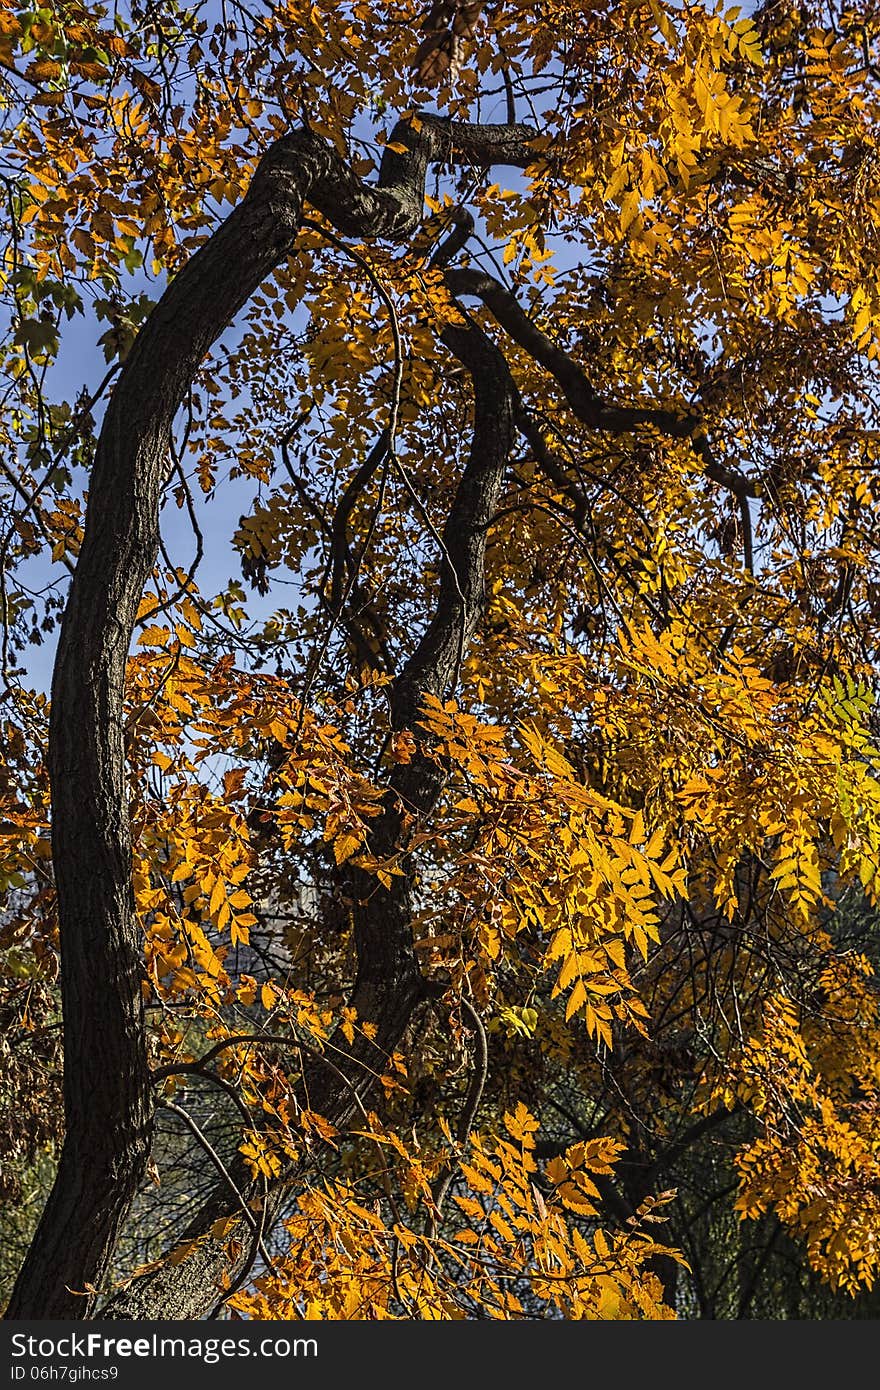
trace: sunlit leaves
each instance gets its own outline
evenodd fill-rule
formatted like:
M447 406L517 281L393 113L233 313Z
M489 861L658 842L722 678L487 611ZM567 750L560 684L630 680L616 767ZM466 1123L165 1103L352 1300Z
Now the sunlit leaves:
M247 1315L327 1318L460 1318L479 1314L504 1321L524 1317L527 1304L544 1316L597 1320L665 1319L672 1316L649 1262L668 1251L649 1234L649 1223L658 1220L658 1202L647 1202L623 1233L593 1227L585 1232L578 1223L596 1215L588 1198L597 1194L591 1175L611 1173L620 1151L611 1140L575 1146L542 1170L534 1155L537 1121L521 1103L504 1117L501 1133L494 1139L474 1138L466 1157L457 1167L452 1192L458 1218L467 1222L446 1240L422 1236L415 1221L389 1220L361 1199L355 1185L335 1181L310 1191L287 1226L291 1245L272 1274L257 1280L256 1292L236 1296L235 1306ZM390 1174L412 1183L418 1206L432 1207L431 1188L423 1157L377 1125L372 1134Z
M820 9L664 3L439 5L284 0L249 22L166 3L114 15L78 2L0 16L5 191L2 480L3 756L0 786L3 995L28 1048L53 1010L57 962L45 769L45 700L23 690L28 649L50 635L80 548L89 469L107 389L171 276L243 198L263 149L305 123L366 179L405 149L392 124L429 103L469 121L528 115L538 128L529 170L431 167L423 223L408 245L341 237L313 207L291 257L273 270L198 371L176 421L160 520L165 548L141 606L118 735L125 749L151 1065L190 1067L217 1044L216 1075L244 1104L236 1153L256 1182L272 1182L305 1152L335 1145L329 1181L309 1186L290 1221L291 1251L237 1307L259 1317L522 1316L529 1295L543 1317L664 1317L649 1239L604 1206L719 1108L747 1116L737 1137L738 1210L748 1219L775 1212L825 1277L849 1290L872 1280L876 1263L877 1028L870 960L834 942L834 911L849 884L880 896L880 785L874 688L880 615L877 381L879 190L874 22ZM485 519L486 574L454 577L486 598L477 628L410 720L399 716L400 677L425 641L450 565L444 531L467 465L474 422L473 381L448 344L466 325L503 349L524 417L494 516ZM378 1026L350 1004L366 905L413 942L426 993L404 1051L377 1081L392 1114L351 1141L301 1099L309 1059L370 1052ZM457 266L492 268L565 365L557 377L475 300L457 304L443 273L452 235ZM450 1138L478 1051L465 1003L487 1032L486 1090L471 1139ZM538 1113L568 1139L543 1166L534 1151ZM455 1174L442 1218L431 1195L447 1165ZM192 570L175 551L180 523L190 524ZM190 1084L172 1069L166 1095ZM393 453L378 447L393 416Z
M866 982L871 974L866 962L830 963L821 982L827 1006L824 1018L803 1017L789 999L777 997L767 1003L759 1035L751 1039L737 1068L740 1093L747 1097L764 1124L759 1137L736 1157L741 1189L736 1204L743 1215L754 1217L771 1206L804 1239L811 1263L832 1283L854 1293L860 1285L873 1285L880 1265L880 1206L876 1197L880 1148L876 1139L880 1087L876 1061L878 1037L877 1002ZM844 1062L830 1040L842 1019L857 1023L862 1034ZM858 1078L863 1096L854 1103L841 1083L848 1067Z

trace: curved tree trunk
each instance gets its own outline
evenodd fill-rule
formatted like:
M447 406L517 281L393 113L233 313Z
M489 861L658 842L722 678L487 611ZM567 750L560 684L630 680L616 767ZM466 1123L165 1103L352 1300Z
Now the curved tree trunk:
M502 353L477 329L454 329L446 333L445 342L469 371L474 385L474 425L471 447L443 533L444 560L435 612L417 648L396 683L391 715L396 728L412 727L425 693L441 697L454 685L462 652L466 651L484 611L484 562L489 523L497 506L514 437L517 393ZM309 1104L341 1130L355 1121L426 990L412 948L411 878L406 872L393 878L388 891L362 870L350 868L347 886L352 902L358 969L351 1000L359 1019L377 1024L374 1043L359 1035L350 1046L340 1032L334 1037L332 1070L316 1058L303 1058ZM220 1183L181 1239L196 1242L184 1259L142 1275L101 1309L101 1317L135 1319L156 1317L199 1318L218 1302L224 1280L235 1283L250 1260L253 1243L227 1186ZM396 766L382 812L371 828L366 850L381 859L405 841L406 825L431 813L445 780L438 764L420 748L410 763ZM308 1175L304 1165L274 1185L269 1212L271 1218ZM236 1184L248 1200L262 1195L241 1164L236 1173ZM231 1218L236 1224L219 1242L210 1232L219 1217ZM230 1233L242 1252L230 1261Z
M425 175L432 158L527 165L532 131L518 126L476 126L423 117L418 130L401 123L391 138L407 152L387 151L377 186L362 184L332 147L307 131L279 139L263 156L246 198L172 282L141 331L109 402L92 472L84 536L61 631L53 679L49 753L65 1034L65 1138L56 1180L7 1309L7 1318L87 1318L95 1312L97 1293L148 1159L154 1109L146 1060L138 927L131 888L131 853L123 741L123 677L139 601L158 549L158 515L173 419L210 347L262 281L294 249L305 201L320 210L343 235L405 240L421 221ZM446 343L468 368L475 385L475 438L450 521L437 612L397 687L395 722L409 724L424 692L446 689L482 614L485 537L512 441L516 397L503 357L478 331L449 329ZM377 1022L379 1055L394 1048L423 989L411 949L406 885L357 905L358 970L353 999L360 1016ZM123 1317L199 1317L213 1306L228 1254L206 1233L229 1194L217 1195L186 1236L204 1236L191 1259L134 1285L103 1313ZM426 813L440 792L437 770L428 758L400 768L373 836L376 849L398 843L405 813ZM352 1053L346 1081L325 1076L321 1108L341 1127L354 1108L352 1085L361 1090L374 1067Z

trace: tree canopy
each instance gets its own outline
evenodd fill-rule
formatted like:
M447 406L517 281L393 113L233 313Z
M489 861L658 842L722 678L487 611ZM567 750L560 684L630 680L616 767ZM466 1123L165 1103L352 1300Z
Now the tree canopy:
M3 709L0 774L0 1136L8 1317L633 1318L865 1315L880 1262L880 756L874 694L880 645L878 358L880 354L880 13L869 5L578 0L366 4L364 0L51 0L37 9L0 8L0 179L3 183L0 526ZM50 696L38 657L55 649Z

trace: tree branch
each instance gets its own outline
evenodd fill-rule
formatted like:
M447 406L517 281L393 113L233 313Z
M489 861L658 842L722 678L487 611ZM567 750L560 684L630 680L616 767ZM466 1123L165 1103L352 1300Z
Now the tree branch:
M729 468L715 459L701 417L690 413L680 414L670 409L618 405L606 402L597 392L578 363L562 349L529 317L510 290L487 272L477 268L457 268L445 271L445 282L453 295L479 298L510 337L555 378L569 406L580 421L590 429L618 434L634 430L641 426L652 426L668 438L691 440L694 451L702 461L707 476L740 498L757 495L757 487L738 470Z
M528 163L532 133L526 126L472 126L427 117L397 125L392 137L407 153L386 152L377 186L360 181L332 145L309 130L290 132L266 150L245 198L173 280L143 326L110 396L92 470L83 539L63 621L53 678L49 748L54 859L61 933L61 988L65 1025L64 1084L65 1140L54 1184L6 1312L12 1318L80 1318L91 1315L96 1298L70 1292L100 1283L149 1157L154 1105L147 1069L140 964L140 928L133 900L122 712L125 670L138 604L158 550L158 507L174 417L209 349L271 270L293 252L307 201L345 235L399 239L412 234L423 214L424 179L431 160L451 158L478 163ZM380 1009L406 979L405 1000L381 1034L396 1040L416 997L416 967L399 963L399 938L393 938L396 964L388 981L377 980L374 967L360 960L359 985ZM373 929L360 947L378 944Z
M54 1185L11 1298L7 1316L15 1318L80 1318L91 1316L95 1296L72 1293L101 1283L149 1156L154 1108L146 1059L140 957L140 928L133 899L122 716L125 667L139 600L157 555L159 502L173 420L208 350L268 274L291 254L307 200L343 235L400 239L412 234L422 217L425 174L432 159L526 165L533 131L521 126L476 126L426 117L398 125L391 135L407 152L386 151L377 186L360 181L334 147L310 131L292 131L266 150L243 201L172 281L139 333L109 400L94 460L84 535L63 620L53 678L49 750L54 856L61 938L61 989L65 1026L65 1140ZM360 958L355 998L390 1011L380 1027L381 1047L397 1040L418 995L418 970L402 953L410 928L398 903L396 928L388 938L374 921L359 934L359 951L380 950L378 963ZM419 674L431 689L450 674L443 616L405 685L413 710L419 701ZM472 632L480 599L476 587L465 625ZM443 672L430 675L432 660Z

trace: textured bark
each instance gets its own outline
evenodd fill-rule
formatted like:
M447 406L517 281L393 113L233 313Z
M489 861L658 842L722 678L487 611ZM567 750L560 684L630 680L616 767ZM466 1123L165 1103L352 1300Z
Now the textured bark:
M444 695L455 683L458 665L482 618L485 606L484 567L489 524L496 508L514 439L517 393L502 353L477 329L449 329L443 339L471 374L474 390L474 426L470 450L443 533L444 559L434 614L418 646L396 682L391 715L396 728L414 727L424 694ZM304 1057L305 1087L311 1106L341 1130L357 1120L426 989L412 950L412 881L406 870L386 892L374 877L350 867L345 884L352 906L358 967L351 1001L360 1019L376 1023L377 1036L373 1044L358 1034L352 1046L338 1032L333 1039L332 1068L317 1058ZM242 1219L231 1230L242 1251L234 1261L229 1256L229 1231L223 1244L212 1237L211 1228L220 1217L237 1218L236 1206L227 1186L220 1183L180 1239L198 1242L182 1261L141 1276L103 1307L101 1317L115 1319L204 1317L217 1302L224 1279L235 1283L249 1259L251 1239ZM372 825L367 849L378 858L405 844L409 826L430 813L443 789L444 771L421 745L410 763L395 768L381 814ZM268 1214L271 1220L309 1176L308 1165L302 1165L273 1187ZM260 1198L260 1189L240 1166L234 1176L247 1201Z
M61 631L53 679L49 758L52 793L53 851L61 932L61 972L65 1035L65 1139L56 1180L6 1311L9 1318L82 1318L91 1316L118 1234L148 1161L153 1115L143 1024L139 931L131 888L131 852L123 742L123 681L138 604L158 551L158 512L173 418L208 350L265 277L294 247L306 200L346 235L406 239L421 221L425 175L430 160L455 158L480 164L529 162L530 130L513 126L482 127L425 117L417 126L401 123L392 134L407 153L386 152L377 186L362 184L331 145L309 132L292 132L269 148L242 203L176 277L143 327L109 402L92 472L84 536ZM397 892L367 899L356 933L360 961L353 999L360 1012L379 1023L379 1043L386 1052L398 1040L422 988L409 946L408 907ZM121 1305L117 1316L201 1316L216 1295L213 1273L184 1263L158 1282L130 1314ZM420 680L430 689L450 671L448 620L444 618L416 675L404 673L407 709L414 707ZM394 837L402 827L400 802L425 810L437 792L426 764L422 783L396 788L379 834ZM475 579L461 627L472 633L482 590ZM338 1102L324 1105L342 1121L353 1101L337 1078ZM366 1073L353 1056L351 1075Z

